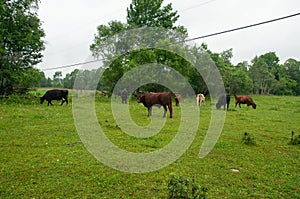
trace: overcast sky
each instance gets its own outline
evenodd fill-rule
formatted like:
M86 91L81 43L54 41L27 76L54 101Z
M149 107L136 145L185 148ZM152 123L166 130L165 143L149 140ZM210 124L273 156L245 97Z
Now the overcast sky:
M93 41L97 26L102 24L107 25L109 21L116 20L126 22L126 8L130 5L131 0L45 0L40 3L39 16L43 23L42 26L46 34L45 40L46 44L43 61L38 67L42 70L55 67L85 62L90 55L89 47ZM165 0L163 4L172 3L173 10L177 10L180 16L177 25L181 25L188 29L189 38L193 38L230 29L241 27L293 14L300 12L300 0ZM298 16L260 26L207 38L194 41L199 44L206 43L211 51L219 53L232 47L233 51L233 56L232 63L235 64L244 61L250 62L256 55L261 55L270 52L275 52L282 63L289 58L294 58L300 61L300 14ZM69 68L64 70L60 69L45 71L46 76L52 77L55 71L62 71L64 75L81 66Z

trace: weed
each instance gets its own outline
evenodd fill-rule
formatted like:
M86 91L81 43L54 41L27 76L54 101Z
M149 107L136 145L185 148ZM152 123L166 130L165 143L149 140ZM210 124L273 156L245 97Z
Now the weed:
M289 143L291 145L296 145L300 144L300 135L294 137L294 131L292 131L291 134L291 139Z
M172 175L170 180L168 184L168 199L205 199L207 194L207 188L203 187L202 187L196 183L194 179L191 181L186 178L182 176L180 177L173 175Z
M247 132L245 132L243 138L242 139L242 143L248 145L256 145L256 143L253 136L249 135L251 134Z

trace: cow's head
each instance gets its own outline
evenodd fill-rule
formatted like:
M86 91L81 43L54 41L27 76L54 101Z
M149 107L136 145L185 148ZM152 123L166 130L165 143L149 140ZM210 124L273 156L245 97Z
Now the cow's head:
M138 103L145 102L145 94L138 94L137 97L137 101Z
M181 98L181 95L177 93L176 92L175 96L174 100L175 99L176 106L179 106L179 102Z
M222 105L219 101L216 105L216 108L219 109L220 109Z
M42 105L45 99L42 97L40 97L40 102Z

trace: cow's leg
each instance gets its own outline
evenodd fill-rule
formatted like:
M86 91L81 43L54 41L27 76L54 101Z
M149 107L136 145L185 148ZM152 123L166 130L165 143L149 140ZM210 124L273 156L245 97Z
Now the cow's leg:
M48 102L48 107L50 103L51 106L52 105L53 105L51 102L51 100L47 100Z
M152 106L150 107L148 107L148 116L150 117L152 114Z
M62 106L65 100L63 97L62 100L61 104Z
M172 118L173 112L172 104L170 103L168 106L170 114L170 118Z
M163 105L164 111L163 117L165 118L166 117L167 107L166 105Z

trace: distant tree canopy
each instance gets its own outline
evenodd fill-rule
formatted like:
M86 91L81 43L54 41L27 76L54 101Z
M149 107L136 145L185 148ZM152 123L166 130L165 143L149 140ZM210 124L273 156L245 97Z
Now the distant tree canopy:
M118 80L129 70L140 65L151 63L163 64L173 68L182 74L189 82L195 92L208 93L207 86L199 72L186 60L170 51L159 49L151 49L142 46L140 50L129 51L128 45L140 45L139 38L130 37L126 38L128 40L133 39L131 43L122 42L122 37L114 38L117 42L110 46L111 37L135 28L146 27L158 27L170 30L174 30L181 33L181 36L170 34L168 36L169 41L165 38L161 37L157 38L153 42L162 43L166 46L171 44L183 42L188 36L187 31L184 27L175 25L179 17L177 11L173 11L171 3L163 7L163 0L133 0L127 10L127 23L123 23L116 21L109 22L108 26L104 25L100 25L95 36L94 43L89 47L95 57L100 57L106 60L104 66L105 70L100 81L102 88L111 91L115 86ZM230 62L233 56L232 49L226 50L220 53L214 53L209 50L205 43L200 47L188 47L185 45L174 45L181 52L187 52L192 55L196 63L201 62L201 54L204 52L208 54L215 64L220 72L225 86L226 92L233 94L243 93L287 95L299 95L300 91L299 62L295 60L289 60L283 64L279 64L279 59L274 52L269 52L253 59L250 64L244 61L235 66ZM156 91L166 89L159 85L147 85L142 88L149 91ZM150 42L154 34L149 33L149 39L146 34L143 39Z
M40 62L42 57L41 51L44 50L44 43L42 39L45 35L43 30L41 27L41 23L37 15L38 6L39 0L11 0L9 1L1 1L0 4L0 75L0 95L9 95L15 92L21 93L26 91L27 88L32 86L39 81L42 76L39 70L33 68L33 66Z
M204 42L201 46L187 46L184 41L189 36L185 27L176 24L179 18L178 12L172 9L172 4L163 5L163 0L133 0L127 9L127 20L125 24L119 21L112 21L105 25L98 25L94 41L89 47L94 56L104 59L103 66L98 69L81 71L77 69L63 77L62 71L56 71L52 78L46 78L44 73L32 67L41 61L42 56L41 52L44 48L44 43L42 39L45 35L37 16L37 12L39 0L11 0L9 1L0 1L0 95L9 95L15 92L23 93L28 88L33 86L73 88L76 77L82 77L78 83L85 89L94 89L93 82L101 73L102 75L96 89L112 92L120 78L126 73L135 67L148 64L159 64L170 67L176 70L188 81L195 92L208 94L207 85L202 75L194 68L190 62L181 55L189 55L194 64L198 64L206 70L203 60L203 52L211 58L221 74L226 91L231 94L251 94L300 95L300 62L294 59L288 59L282 65L275 52L269 52L255 57L249 61L243 61L235 65L230 61L234 55L231 48L220 53L212 52ZM154 84L144 85L140 88L146 91L159 91L167 89L163 86ZM166 32L159 33L143 27L163 28ZM137 37L135 33L130 30L136 30L141 31L146 30L142 38ZM167 74L170 69L164 68L159 73ZM152 44L163 46L165 48L152 48ZM137 46L140 48L133 49L129 46ZM166 74L165 78L170 78Z

